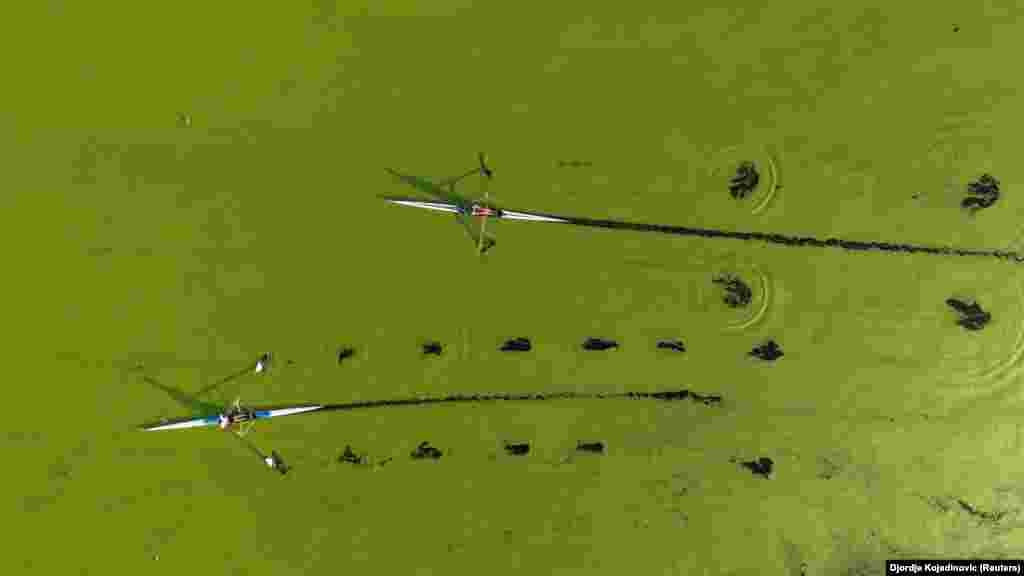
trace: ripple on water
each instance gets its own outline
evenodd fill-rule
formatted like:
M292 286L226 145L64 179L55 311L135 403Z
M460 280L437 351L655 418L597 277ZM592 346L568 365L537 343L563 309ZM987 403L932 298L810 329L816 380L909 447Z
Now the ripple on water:
M757 215L765 210L777 193L780 182L779 165L775 156L767 147L756 144L737 144L712 151L705 160L698 182L698 188L701 194L708 195L716 201L730 201L749 210L751 214ZM735 193L730 188L731 183L741 184L738 171L745 165L752 165L757 176L755 185L748 192L745 187ZM753 183L748 179L747 184Z
M822 340L832 356L850 372L877 372L883 377L864 382L892 393L895 382L901 392L915 397L926 396L949 402L991 395L999 391L1019 370L1024 352L1024 291L1020 281L1024 270L996 263L970 266L954 262L936 266L921 259L894 259L857 275L818 273L814 288L817 307L822 313ZM957 325L957 315L945 302L950 297L977 300L992 316L992 321L980 331L971 332Z
M661 310L672 309L682 306L686 314L692 314L702 327L727 331L744 331L757 325L767 316L771 303L772 283L770 277L759 266L748 259L734 254L724 256L696 257L688 259L686 265L640 258L627 258L624 262L644 270L644 278L653 293L651 307ZM748 298L738 298L747 302L734 306L726 301L729 295L728 281L715 283L716 278L739 280L749 291ZM733 300L737 300L735 291Z
M935 367L937 374L948 373L947 381L955 387L957 399L997 395L1014 385L1024 363L1024 270L1009 269L994 272L993 277L973 286L954 286L951 297L976 298L983 308L992 313L992 321L979 332L968 332L957 326L958 337L944 339L941 362ZM1024 235L1019 234L1009 250L1019 251L1024 247ZM950 310L950 324L955 323L955 314ZM959 347L946 343L950 341L959 342Z
M1021 361L1024 356L1024 308L1021 304L1024 294L1019 278L1011 282L1012 297L999 298L998 302L987 304L979 298L983 306L993 314L993 321L980 332L968 332L956 325L961 341L958 350L944 344L954 338L945 339L939 363L935 368L938 375L950 373L950 383L956 385L956 397L971 397L996 394L1020 372Z
M982 112L965 112L946 114L937 128L923 158L913 164L922 174L920 180L925 189L920 191L936 205L954 207L959 205L965 194L967 182L983 172L991 171L990 161L992 157L994 120L990 111Z
M707 263L707 276L701 279L698 292L698 306L711 316L713 325L729 331L743 331L758 325L766 316L771 305L772 283L770 277L752 260L732 254ZM738 281L739 285L730 286L733 280ZM741 293L748 291L746 297Z
M955 167L969 164L975 155L990 155L993 143L991 137L994 124L993 113L989 110L981 112L967 112L951 113L944 116L941 123L936 129L934 137L927 153L927 159L935 166Z
M1019 271L1010 270L1006 275L1007 282L999 282L995 279L1003 276L998 271L992 280L973 280L969 278L950 283L948 296L963 299L977 299L984 309L992 313L992 321L982 330L975 332L967 331L956 324L956 314L941 298L932 303L938 313L937 337L921 339L930 347L934 346L936 351L918 350L927 360L922 367L937 391L949 400L962 401L998 395L1015 382L1024 359L1024 282Z

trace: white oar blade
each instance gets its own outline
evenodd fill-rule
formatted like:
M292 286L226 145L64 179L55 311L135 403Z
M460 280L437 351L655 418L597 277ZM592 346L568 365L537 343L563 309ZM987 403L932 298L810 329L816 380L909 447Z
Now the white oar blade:
M561 218L550 216L505 210L503 210L501 214L502 219L525 221L560 223L569 223L569 220Z
M450 213L458 213L459 211L458 207L454 204L437 202L419 201L400 199L396 199L384 198L388 202L394 204Z
M142 429L145 431L154 431L169 430L184 429L202 427L215 426L219 420L215 417L198 418L185 421L173 422L151 426Z

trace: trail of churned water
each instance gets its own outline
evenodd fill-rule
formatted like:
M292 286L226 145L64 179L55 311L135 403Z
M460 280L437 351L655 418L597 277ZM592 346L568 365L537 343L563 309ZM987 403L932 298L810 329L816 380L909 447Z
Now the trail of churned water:
M801 237L779 234L756 232L743 232L664 225L563 216L545 215L562 219L573 225L587 227L644 232L652 232L671 235L688 236L707 238L722 238L767 243L789 247L835 248L850 251L867 251L916 253L954 257L992 258L1020 263L1024 261L1024 254L1017 251L977 249L968 249L946 246L930 246L868 241L861 241L832 238Z
M673 401L687 399L707 405L719 404L723 398L719 395L704 395L685 390L669 390L671 391L649 392L585 393L581 392L530 393L510 394L459 394L443 396L364 401L323 405L319 411L346 411L363 409L462 403L466 404L528 401L539 402L559 400L608 400L649 399L667 401Z

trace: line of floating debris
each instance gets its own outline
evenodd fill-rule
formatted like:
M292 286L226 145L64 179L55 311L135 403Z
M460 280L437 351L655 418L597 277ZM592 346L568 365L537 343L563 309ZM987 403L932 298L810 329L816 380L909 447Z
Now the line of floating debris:
M774 341L769 340L754 348L748 355L771 361L783 356L781 350ZM581 347L584 351L604 351L617 349L620 344L616 341L611 339L591 337L584 340ZM498 349L503 352L526 352L532 350L532 342L526 337L516 337L506 341ZM681 339L661 339L656 342L655 349L680 353L686 352L687 348ZM441 356L443 352L443 345L436 341L429 341L422 345L422 352L424 356ZM338 362L342 363L356 355L353 347L345 347L338 353Z

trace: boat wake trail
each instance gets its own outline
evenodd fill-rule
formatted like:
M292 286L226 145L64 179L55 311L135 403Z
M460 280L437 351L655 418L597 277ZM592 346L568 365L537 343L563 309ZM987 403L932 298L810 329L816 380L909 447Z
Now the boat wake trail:
M652 232L671 235L688 236L707 238L722 238L767 243L790 247L834 248L850 251L868 251L917 253L955 257L984 257L1005 260L1019 263L1024 261L1024 254L1014 251L972 249L938 246L928 246L882 242L858 241L833 238L826 239L754 232L742 232L663 225L563 216L556 216L566 223L578 226L644 232Z
M685 390L671 390L673 391L650 392L588 393L574 392L503 394L477 394L383 400L366 401L338 404L323 405L319 411L347 411L364 409L463 403L470 404L508 402L539 402L559 400L621 400L628 399L673 401L687 399L710 406L721 403L722 397L718 395L704 395Z

